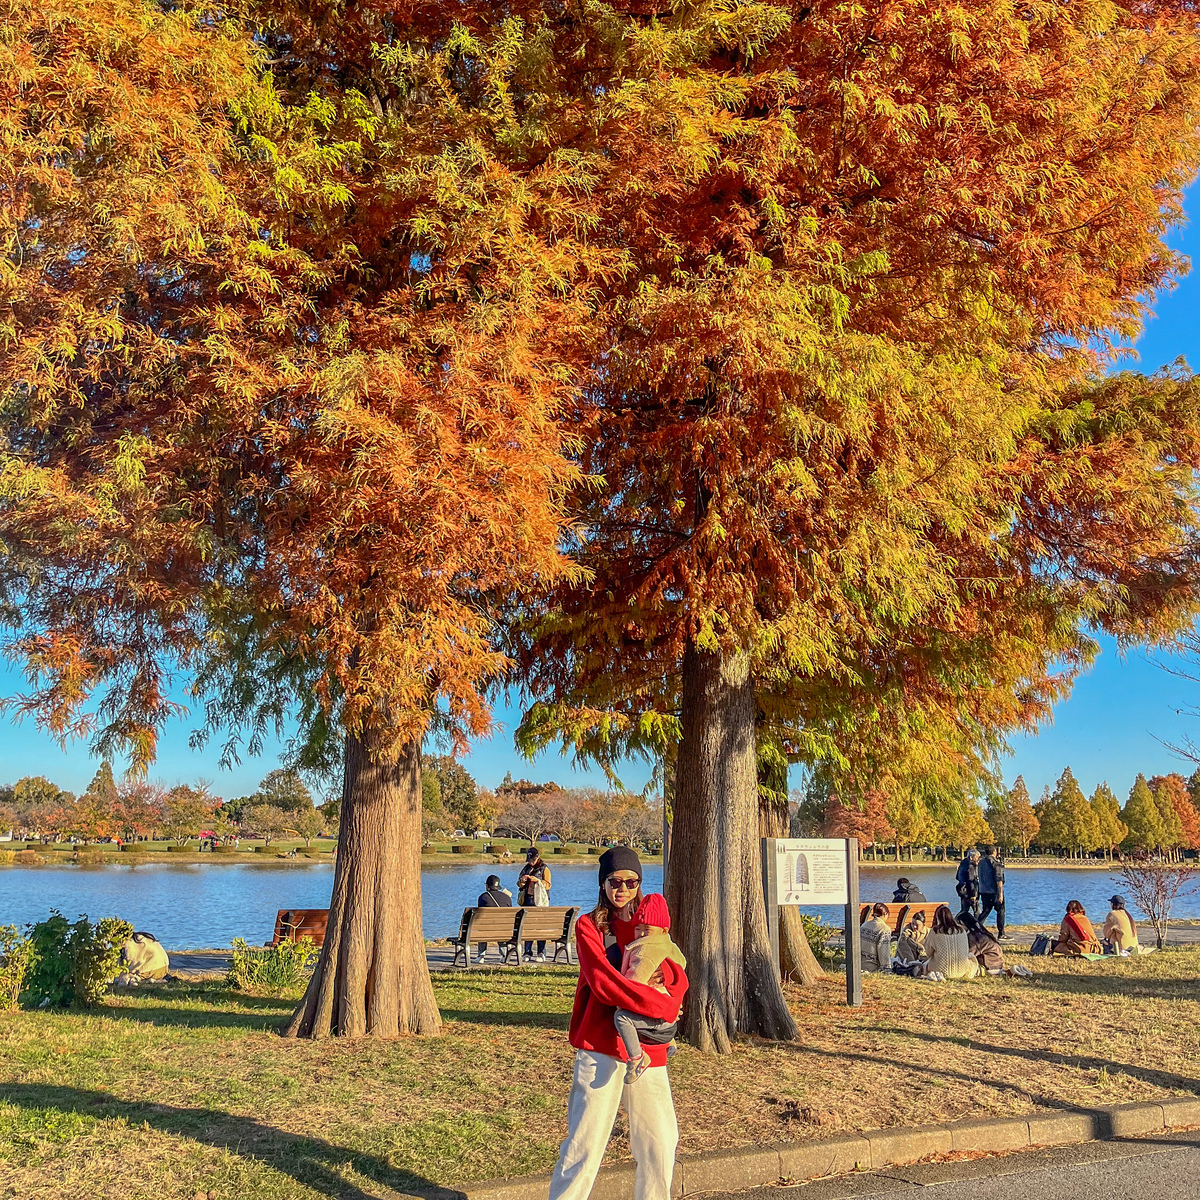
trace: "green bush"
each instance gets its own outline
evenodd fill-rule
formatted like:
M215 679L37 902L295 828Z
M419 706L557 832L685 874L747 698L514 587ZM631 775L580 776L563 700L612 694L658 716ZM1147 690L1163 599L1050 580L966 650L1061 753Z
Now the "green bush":
M30 967L33 961L34 948L31 940L14 925L0 926L0 1011L15 1011Z
M27 1007L62 1006L75 1002L87 1008L96 1005L119 970L121 949L133 932L133 925L113 916L93 924L84 914L73 925L56 909L48 919L31 927L29 938L32 948L32 963L27 975L22 1001Z
M237 990L279 994L300 984L315 965L317 950L311 938L306 936L297 941L285 940L275 947L250 947L243 938L235 938L232 942L232 955L226 981Z
M828 945L837 930L824 924L821 918L802 913L800 917L809 945L821 966L832 966L838 957L836 949Z

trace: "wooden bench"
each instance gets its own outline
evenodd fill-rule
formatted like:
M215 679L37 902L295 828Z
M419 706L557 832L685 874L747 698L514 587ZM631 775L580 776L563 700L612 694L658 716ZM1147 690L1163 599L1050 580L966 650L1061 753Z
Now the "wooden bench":
M524 916L519 932L522 941L545 941L553 944L554 950L551 961L557 964L559 953L564 954L567 965L573 965L575 960L572 956L570 941L575 919L579 912L578 906L564 908L552 907L530 907L523 909Z
M486 907L464 909L459 934L449 939L454 949L453 965L469 966L472 944L496 942L500 948L503 963L508 964L511 955L520 961L520 942L531 940L554 942L553 961L557 962L559 953L564 953L568 964L574 963L570 948L570 938L575 917L579 911L577 907L516 907L508 908Z
M944 902L885 902L889 909L888 921L894 935L898 936L905 924L919 912L924 914L927 927L931 926L934 913L944 904L957 916L958 906ZM871 910L875 902L869 902L862 905L859 919L860 925L870 918Z
M306 936L311 938L317 947L322 946L325 939L329 913L329 909L301 909L297 910L278 910L273 938L269 944L274 947L286 940L295 942Z

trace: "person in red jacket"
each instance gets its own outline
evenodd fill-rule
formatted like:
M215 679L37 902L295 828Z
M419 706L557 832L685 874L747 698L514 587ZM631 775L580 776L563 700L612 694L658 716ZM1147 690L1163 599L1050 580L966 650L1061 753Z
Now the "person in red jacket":
M636 1164L635 1200L670 1200L678 1128L666 1069L667 1045L644 1047L651 1064L633 1084L625 1085L625 1050L613 1021L617 1007L663 1021L676 1020L688 985L680 965L667 959L647 985L621 976L621 953L635 935L634 915L642 900L640 859L630 847L616 846L605 852L599 863L600 894L596 909L576 923L576 945L580 973L569 1029L569 1042L576 1050L573 1082L568 1104L568 1131L550 1182L549 1200L587 1200L609 1140L618 1109L625 1104L631 1148Z

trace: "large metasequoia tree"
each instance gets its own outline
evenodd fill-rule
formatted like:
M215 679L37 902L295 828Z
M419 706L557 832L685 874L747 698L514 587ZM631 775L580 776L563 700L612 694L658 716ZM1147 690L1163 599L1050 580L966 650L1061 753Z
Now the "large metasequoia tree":
M1163 241L1196 164L1200 47L1191 14L1171 4L1022 7L995 0L961 17L937 4L739 6L736 31L705 5L674 9L655 29L678 38L638 97L662 116L659 130L606 129L611 163L600 229L628 250L628 267L596 311L590 357L603 366L574 411L590 490L579 492L579 559L592 574L526 627L530 686L561 704L531 715L539 730L614 728L614 710L639 737L659 718L679 722L671 902L694 975L686 1021L690 1040L722 1051L735 1031L776 1034L790 1025L777 982L769 977L753 844L756 723L775 722L779 739L819 740L827 723L871 711L882 726L911 710L936 723L961 757L1039 715L1068 682L1051 669L1060 653L1074 670L1089 658L1088 626L1151 640L1186 624L1195 606L1195 528L1191 472L1197 463L1197 401L1189 378L1098 382L1111 340L1135 333L1147 299L1178 267ZM838 689L879 698L873 710L839 701ZM1008 696L998 717L980 703Z
M491 640L493 607L512 589L561 577L562 491L574 478L554 416L571 372L547 340L570 331L584 287L571 294L580 263L602 275L605 259L586 256L576 236L576 211L589 182L574 160L509 171L502 158L527 140L505 97L506 56L522 50L512 29L474 41L436 4L312 16L301 6L249 6L255 37L201 5L160 5L133 0L15 2L0 47L0 155L5 183L0 361L4 447L0 478L5 614L32 685L21 705L59 735L91 734L101 752L127 750L137 766L153 758L156 729L173 714L172 675L188 680L211 729L231 727L252 743L286 714L297 714L308 761L345 748L341 827L328 935L311 988L288 1030L298 1035L390 1035L439 1029L421 938L419 858L422 741L433 724L457 743L489 722L481 689L504 665Z

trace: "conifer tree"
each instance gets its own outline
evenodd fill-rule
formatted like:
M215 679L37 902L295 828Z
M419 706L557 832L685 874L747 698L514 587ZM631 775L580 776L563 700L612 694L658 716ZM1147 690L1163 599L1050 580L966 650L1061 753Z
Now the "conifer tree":
M1124 849L1146 852L1151 852L1162 847L1164 834L1161 813L1144 775L1139 773L1120 816L1129 830L1122 844Z
M1200 846L1200 819L1191 797L1188 782L1178 772L1162 776L1154 776L1147 782L1155 796L1163 821L1164 831L1164 845L1170 848L1195 848Z
M1105 849L1110 860L1114 851L1122 842L1130 831L1121 819L1119 801L1106 783L1101 783L1094 791L1090 804L1096 816L1099 846Z
M1061 821L1062 846L1073 854L1094 850L1103 844L1097 814L1088 802L1069 767L1064 770L1057 783L1052 803L1057 819Z
M1021 847L1023 857L1027 857L1030 844L1039 836L1040 822L1034 810L1026 784L1022 776L1019 775L1007 797L1006 815L1011 824L1014 844Z

